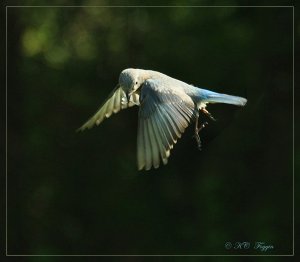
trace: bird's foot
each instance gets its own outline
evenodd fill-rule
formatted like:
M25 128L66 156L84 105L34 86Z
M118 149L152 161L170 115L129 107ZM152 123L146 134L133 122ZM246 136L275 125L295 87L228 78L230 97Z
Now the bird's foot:
M198 133L207 125L208 125L208 122L204 122L204 123L199 126L201 127L196 127L196 128L195 132Z
M210 113L204 108L200 108L201 111L211 119L211 120L216 121L216 119L210 114L212 113Z
M200 137L198 133L195 133L194 136L196 140L198 149L199 150L201 151L201 141Z
M202 124L198 127L198 121L196 121L195 131L194 136L196 140L198 149L201 150L201 140L199 134L199 133L208 123L206 122Z

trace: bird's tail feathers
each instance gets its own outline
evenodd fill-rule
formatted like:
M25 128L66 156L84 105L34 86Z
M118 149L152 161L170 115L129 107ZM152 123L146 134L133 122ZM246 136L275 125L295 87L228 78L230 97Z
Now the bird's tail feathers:
M209 94L205 100L205 102L212 103L223 103L235 105L239 106L243 106L247 103L247 99L246 99L242 97L229 95L225 94L213 93L214 94Z

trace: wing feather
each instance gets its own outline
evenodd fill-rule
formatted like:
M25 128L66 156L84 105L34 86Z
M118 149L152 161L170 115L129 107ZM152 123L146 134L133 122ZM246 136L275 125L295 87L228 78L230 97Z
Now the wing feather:
M149 133L151 146L152 152L153 167L156 168L160 167L159 166L160 160L160 156L159 147L157 143L156 137L155 136L155 132L152 125L152 118L150 118L147 120Z
M151 121L153 131L156 142L159 152L160 155L163 162L164 164L166 160L167 161L168 156L167 155L169 151L164 145L161 138L160 133L156 124L155 123L155 119L152 118L150 121Z
M169 152L171 148L172 144L169 143L169 139L170 140L168 131L164 128L165 125L162 119L158 117L153 117L153 120L160 136L161 142L166 151L166 157L170 156L169 155ZM159 114L159 110L157 110L158 112Z
M146 119L143 124L144 138L145 144L144 142L145 159L145 169L147 170L151 169L152 163L152 157L151 146L149 136L148 130L147 119Z
M138 130L140 130L137 135L137 150L138 154L137 155L138 169L140 170L144 168L145 164L145 154L144 150L145 144L144 146L143 131L143 126L139 120L138 125Z
M136 105L138 105L139 102L138 97L140 96L133 94L130 103L127 101L127 97L125 92L122 87L121 88L118 84L117 86L111 93L106 100L97 111L85 124L80 127L77 131L83 131L83 130L92 128L95 125L99 125L105 118L109 118L113 113L117 113L118 112L122 109Z
M163 113L160 107L158 107L157 110L157 114L154 118L159 122L158 125L160 125L163 133L165 134L166 141L164 142L168 143L169 149L172 149L173 147L173 143L176 143L175 136L174 136L172 131L171 131L166 117L164 111Z
M118 93L116 95L114 101L113 113L116 113L120 111L121 107L121 91L119 88L116 92Z
M163 82L158 80L150 79L151 80L146 80L141 89L138 132L138 143L137 147L138 167L140 170L144 168L148 171L152 166L156 168L159 166L161 160L163 164L166 164L170 155L170 151L187 127L190 121L196 113L195 105L191 98L183 92L180 88L176 89Z

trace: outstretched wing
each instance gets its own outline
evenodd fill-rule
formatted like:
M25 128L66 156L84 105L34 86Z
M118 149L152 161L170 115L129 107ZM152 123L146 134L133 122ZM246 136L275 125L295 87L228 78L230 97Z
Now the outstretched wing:
M141 89L140 105L138 125L137 150L138 169L140 170L144 168L148 171L152 166L158 169L161 159L164 164L166 164L170 155L170 151L188 125L190 121L195 115L196 111L194 102L192 100L182 89L174 87L164 81L150 79L145 82Z
M92 128L95 124L98 125L106 118L108 118L114 113L116 113L123 109L139 104L139 96L137 93L133 93L130 98L130 101L127 100L127 97L125 91L118 84L117 87L114 89L106 100L97 111L84 125L80 127L77 131L83 131L83 130Z

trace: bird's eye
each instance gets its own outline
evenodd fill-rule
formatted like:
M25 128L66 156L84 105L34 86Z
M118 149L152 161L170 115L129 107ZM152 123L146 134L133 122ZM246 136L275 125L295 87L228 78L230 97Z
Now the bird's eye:
M139 82L135 82L136 86L138 83Z

